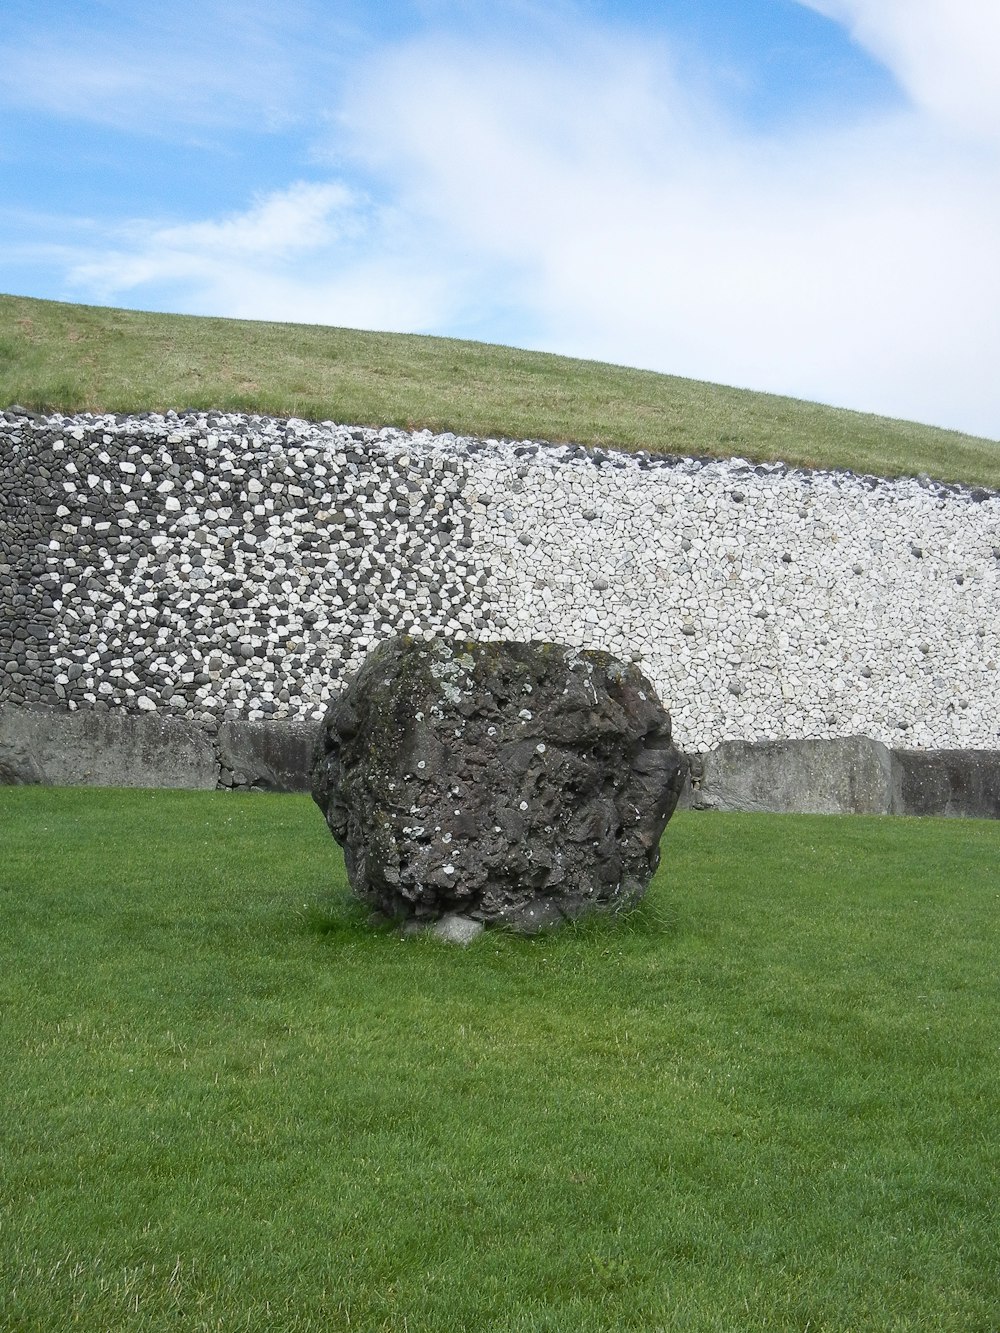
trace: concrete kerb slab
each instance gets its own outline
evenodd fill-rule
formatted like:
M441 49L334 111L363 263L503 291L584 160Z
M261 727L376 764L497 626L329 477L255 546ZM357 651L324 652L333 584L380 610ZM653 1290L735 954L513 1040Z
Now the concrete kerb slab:
M1000 750L890 750L879 742L861 736L835 740L796 740L759 742L728 741L704 755L690 755L691 780L681 805L692 809L782 813L877 814L1000 819Z
M109 786L212 790L220 786L284 792L308 792L317 725L309 722L228 722L221 725L216 736L199 724L171 717L80 710L71 712L47 705L19 706L0 704L0 785Z

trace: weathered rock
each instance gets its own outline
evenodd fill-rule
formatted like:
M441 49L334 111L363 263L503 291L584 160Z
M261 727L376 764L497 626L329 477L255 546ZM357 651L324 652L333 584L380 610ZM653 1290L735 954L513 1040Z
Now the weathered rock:
M824 740L811 739L756 742L728 741L701 757L690 756L693 789L688 803L697 809L838 814L888 814L891 803L891 762L889 750L880 743L861 736Z
M608 654L553 644L395 638L374 651L326 716L317 745L312 792L344 854L350 884L361 899L392 916L434 920L451 913L528 932L557 924L595 908L616 909L640 899L658 862L660 838L683 784L685 760L671 741L671 721L643 673Z
M25 757L16 766L22 781L36 781L54 785L79 785L208 789L215 788L219 772L211 740L196 724L173 718L94 712L66 712L42 705L32 709L0 704L0 751Z
M1000 751L911 750L897 749L892 752L893 792L893 813L971 818L1000 818Z
M242 784L266 791L296 792L309 790L311 760L316 724L303 721L264 722L228 721L221 724L218 731L217 746L222 768L242 775L245 780Z
M25 750L0 743L0 786L38 785L44 782L44 773L31 754Z

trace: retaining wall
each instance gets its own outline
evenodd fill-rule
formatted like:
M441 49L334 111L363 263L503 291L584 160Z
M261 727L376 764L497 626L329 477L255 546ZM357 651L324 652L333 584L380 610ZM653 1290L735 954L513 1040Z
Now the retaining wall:
M223 414L39 418L11 410L0 420L0 703L184 721L217 738L223 723L317 720L345 677L386 635L443 631L475 637L551 638L639 660L673 715L677 740L688 752L715 753L723 744L867 737L891 749L994 752L1000 745L1000 496L984 489L727 462L636 456L531 442L488 441ZM899 780L909 794L928 784L914 763Z

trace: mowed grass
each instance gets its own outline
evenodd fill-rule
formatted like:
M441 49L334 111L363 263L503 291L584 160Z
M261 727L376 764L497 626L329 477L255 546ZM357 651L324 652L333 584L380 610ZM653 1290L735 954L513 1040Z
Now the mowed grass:
M347 899L339 853L307 798L100 790L0 790L0 1049L3 1058L0 1325L4 1330L551 1330L992 1330L1000 1326L1000 1007L1000 824L981 822L679 814L667 828L663 864L641 909L631 917L528 940L488 933L467 950L370 931Z
M164 315L0 296L0 407L14 402L38 410L126 412L191 408L241 411L378 426L391 425L494 437L525 438L673 454L776 460L811 467L836 467L885 476L927 474L940 479L1000 487L1000 444L958 433L797 400L600 363L455 339L365 332L330 327Z

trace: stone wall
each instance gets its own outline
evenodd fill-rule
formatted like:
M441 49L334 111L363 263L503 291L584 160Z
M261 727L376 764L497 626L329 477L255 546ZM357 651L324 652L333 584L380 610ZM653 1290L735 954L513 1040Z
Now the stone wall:
M0 419L0 704L52 706L71 713L111 712L194 723L216 738L223 723L316 720L344 678L384 636L442 630L474 637L547 637L639 660L673 715L677 742L691 752L712 752L723 743L866 736L891 748L988 751L1000 748L1000 495L980 489L728 462L632 456L612 452L217 414L37 418L12 410Z

